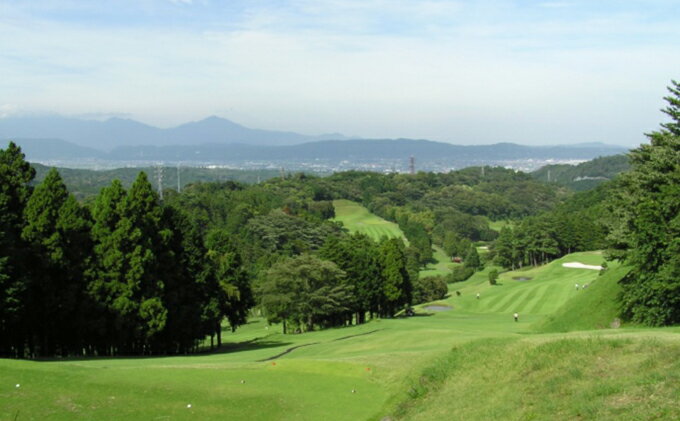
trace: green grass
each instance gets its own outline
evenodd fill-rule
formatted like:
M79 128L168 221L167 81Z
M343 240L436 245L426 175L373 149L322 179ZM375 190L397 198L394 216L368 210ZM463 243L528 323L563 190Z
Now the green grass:
M576 330L583 330L600 329L608 327L618 318L618 306L614 298L622 291L618 281L629 272L629 268L621 266L617 263L610 263L610 268L605 273L594 280L582 294L578 294L555 312L549 315L535 327L537 332L564 332Z
M420 277L446 275L451 273L452 268L461 264L459 263L453 263L449 257L444 252L441 248L437 246L433 246L433 257L435 262L427 265L427 267L420 271Z
M506 220L501 220L497 221L490 221L488 222L489 228L495 231L500 232L502 228L508 226L508 227L512 227L514 223L512 222L514 221Z
M220 353L175 357L78 359L45 361L0 360L0 420L181 420L185 419L312 420L378 420L390 415L393 419L671 419L678 412L680 328L646 329L631 327L608 329L617 280L626 270L614 266L601 278L597 271L566 268L561 263L576 261L587 264L602 263L601 253L575 253L542 267L502 273L496 286L488 285L489 266L466 281L450 285L450 296L435 303L450 307L450 311L434 312L418 305L416 317L374 320L364 325L291 335L280 334L280 326L268 326L257 317L234 333L224 332L225 345ZM589 283L589 289L576 291L573 284ZM447 270L442 261L428 270ZM521 314L518 323L511 317L514 312Z
M411 385L393 411L399 419L420 420L479 420L502 419L508 420L581 419L615 420L626 419L675 419L680 412L680 350L677 341L614 339L591 337L581 337L545 341L532 339L481 340L457 347L441 356L420 373L420 377L411 379Z
M333 204L335 208L335 221L342 222L345 227L352 233L357 232L363 233L375 240L379 240L384 237L393 238L401 238L407 243L405 236L397 224L390 222L371 213L364 207L358 203L347 200L334 200Z

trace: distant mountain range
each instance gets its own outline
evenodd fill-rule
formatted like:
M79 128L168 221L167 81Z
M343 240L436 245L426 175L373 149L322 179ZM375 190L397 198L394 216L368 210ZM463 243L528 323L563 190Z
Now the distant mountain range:
M79 145L105 151L109 151L117 147L145 145L158 146L181 145L198 145L210 143L218 143L223 144L240 143L252 145L290 145L321 140L334 140L347 139L340 134L309 136L291 132L250 129L223 118L213 116L196 122L190 122L173 128L163 129L144 124L130 119L112 118L105 121L87 120L57 116L43 116L41 117L24 117L0 119L0 139L59 139Z
M343 160L359 162L363 161L405 159L414 156L420 161L494 161L536 159L543 160L587 160L598 156L618 154L624 152L624 148L606 145L581 147L575 146L548 146L544 147L526 146L509 143L502 143L491 145L465 146L424 140L402 139L360 139L362 140L320 141L288 146L256 146L240 144L208 144L193 146L174 146L156 147L133 146L116 148L108 154L110 159L121 160L128 159L174 161L188 160L205 161L228 161L259 160L278 161Z
M36 162L54 162L64 166L84 160L125 163L146 162L184 163L188 165L226 164L242 168L259 168L279 166L294 169L320 168L320 172L355 168L384 170L391 169L402 170L411 156L415 157L419 170L444 170L474 165L501 165L531 170L550 162L586 161L601 156L617 155L625 152L626 148L597 143L555 146L527 146L510 143L501 143L490 145L465 146L426 140L402 139L350 139L341 135L306 136L295 133L250 129L224 119L214 117L168 129L159 129L132 120L112 119L102 122L55 117L0 119L0 140L12 139L20 145L30 160ZM334 139L323 139L328 136Z

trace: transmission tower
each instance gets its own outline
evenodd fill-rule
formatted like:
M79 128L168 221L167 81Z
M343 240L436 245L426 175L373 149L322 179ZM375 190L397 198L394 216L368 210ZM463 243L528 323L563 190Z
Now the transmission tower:
M177 189L178 193L181 193L181 185L180 172L180 168L181 164L178 163L177 166Z
M155 169L156 176L157 180L158 190L159 197L162 202L163 199L163 189L162 185L163 177L163 168L161 164L158 164Z
M409 170L410 174L415 174L415 158L414 156L410 156L409 161Z

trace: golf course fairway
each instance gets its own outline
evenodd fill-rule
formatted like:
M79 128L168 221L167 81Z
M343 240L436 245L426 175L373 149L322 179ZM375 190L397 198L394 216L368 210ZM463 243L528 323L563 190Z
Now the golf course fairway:
M401 238L406 240L402 231L397 224L386 220L370 212L363 206L358 203L343 199L341 200L334 200L333 203L335 210L335 220L343 223L344 227L348 229L351 233L358 232L365 234L377 241L383 237L394 238Z
M363 325L283 336L280 325L268 326L262 318L255 318L232 334L227 328L223 334L224 347L219 352L187 356L77 359L31 361L0 359L0 420L376 420L391 419L447 420L594 419L672 419L680 413L680 328L612 328L612 287L626 271L612 262L607 272L564 267L563 263L602 264L603 258L600 252L574 253L540 267L502 273L494 287L487 282L490 265L465 282L450 285L447 299L417 306L414 317L374 320ZM344 218L341 205L338 218Z

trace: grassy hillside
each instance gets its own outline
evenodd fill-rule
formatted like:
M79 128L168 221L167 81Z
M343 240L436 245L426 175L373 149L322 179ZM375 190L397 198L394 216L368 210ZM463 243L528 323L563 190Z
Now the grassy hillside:
M537 332L565 332L575 330L585 330L606 328L614 324L618 314L618 307L616 299L621 290L618 281L628 273L629 268L610 263L610 269L590 284L588 288L569 301L554 313L549 315L535 327Z
M390 222L371 213L364 207L358 203L347 200L333 200L336 216L334 220L341 222L351 232L360 232L365 234L378 241L382 237L394 238L392 237L401 238L407 241L403 233L397 224Z
M412 379L410 387L394 410L397 419L422 420L489 420L493 419L516 420L568 419L629 420L675 419L680 412L680 344L677 337L655 340L635 338L617 339L590 337L572 337L561 339L536 337L531 339L491 339L477 341L456 347L436 360L422 372L417 379Z
M334 220L342 222L345 227L351 232L360 232L370 236L373 240L378 240L383 237L394 238L402 238L407 245L408 241L397 224L388 221L372 213L359 203L347 200L333 200L336 216ZM434 250L433 257L435 261L420 272L420 277L429 276L444 275L450 273L451 267L457 265L450 262L449 258L440 247L434 246Z
M533 319L537 316L551 314L569 300L577 296L584 291L575 289L575 284L591 283L598 277L598 272L593 270L566 268L561 265L568 262L576 261L586 264L600 264L603 259L600 252L573 253L542 267L521 269L517 271L501 273L498 280L498 285L492 286L488 284L487 272L494 267L488 266L483 272L475 274L469 281L450 285L452 291L461 291L461 296L454 300L461 309L478 313L493 314L511 314L516 312L520 313L520 317L527 316ZM476 298L476 293L480 293L480 299Z

